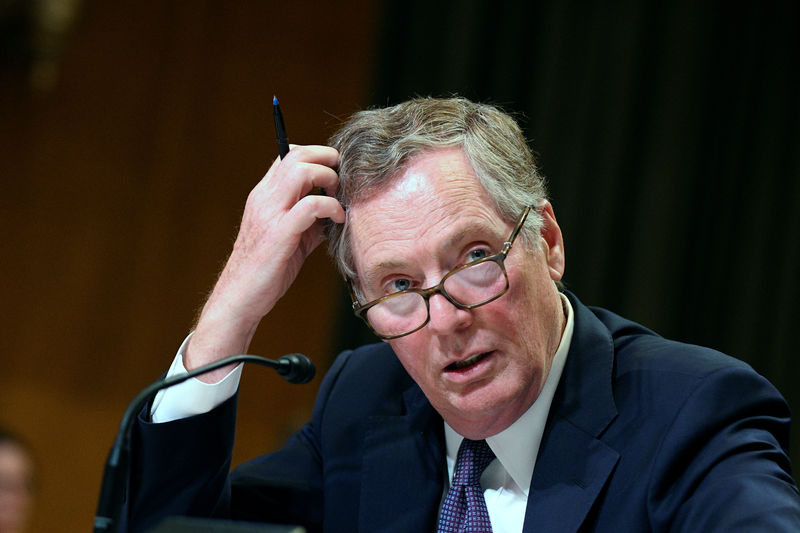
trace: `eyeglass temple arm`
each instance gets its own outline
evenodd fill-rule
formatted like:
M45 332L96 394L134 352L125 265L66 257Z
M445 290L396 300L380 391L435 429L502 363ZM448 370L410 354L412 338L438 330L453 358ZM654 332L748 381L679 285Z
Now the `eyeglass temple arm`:
M500 253L505 257L508 253L519 233L525 222L530 211L534 207L528 206L523 212L518 221L513 231L508 240L504 242L503 247Z
M352 303L352 308L355 312L360 306L352 281L348 277L344 276L344 280L347 285L351 299Z

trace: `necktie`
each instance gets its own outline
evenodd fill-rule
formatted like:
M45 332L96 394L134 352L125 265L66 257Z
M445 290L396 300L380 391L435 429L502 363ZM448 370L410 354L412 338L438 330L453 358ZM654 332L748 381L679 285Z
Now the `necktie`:
M490 533L492 529L486 505L479 482L482 472L495 457L485 440L475 441L464 439L460 446L457 457L453 481L442 506L437 533Z

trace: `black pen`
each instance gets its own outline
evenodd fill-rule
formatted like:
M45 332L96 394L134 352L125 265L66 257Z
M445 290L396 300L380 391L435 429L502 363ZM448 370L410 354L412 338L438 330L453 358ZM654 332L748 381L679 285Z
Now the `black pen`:
M279 151L280 159L283 160L290 150L288 137L287 136L282 114L277 96L273 95L273 114ZM326 195L325 191L320 187L313 187L309 193L313 195Z
M279 152L281 160L287 155L290 149L282 114L277 97L278 96L273 95L273 114L275 126Z

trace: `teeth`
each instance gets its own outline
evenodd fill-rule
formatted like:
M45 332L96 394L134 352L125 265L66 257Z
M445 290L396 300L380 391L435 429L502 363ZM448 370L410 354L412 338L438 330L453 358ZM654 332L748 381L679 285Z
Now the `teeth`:
M472 356L465 360L452 363L447 367L453 370L459 370L470 366L476 363L485 357L488 353L480 353Z

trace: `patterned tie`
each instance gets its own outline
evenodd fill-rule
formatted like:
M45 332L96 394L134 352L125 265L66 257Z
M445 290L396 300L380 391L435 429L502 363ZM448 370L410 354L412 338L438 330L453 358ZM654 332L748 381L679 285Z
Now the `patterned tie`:
M437 533L491 533L492 529L486 505L479 482L482 472L495 457L485 440L475 441L464 439L461 444L458 453L453 481L442 506Z

